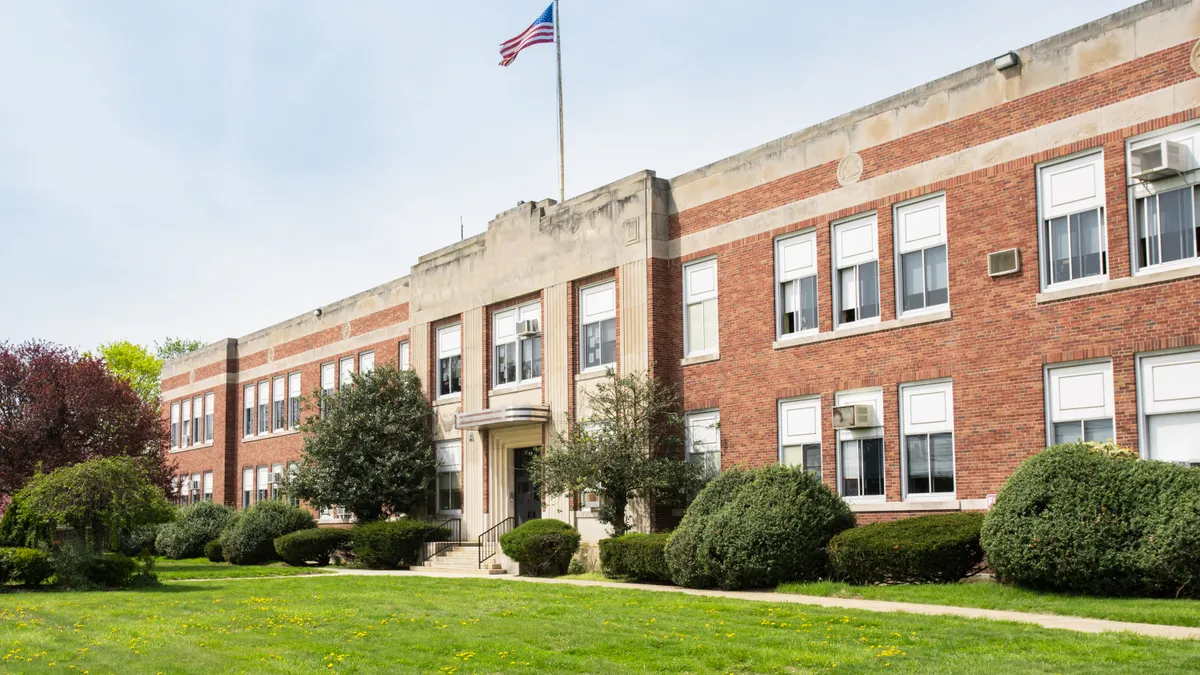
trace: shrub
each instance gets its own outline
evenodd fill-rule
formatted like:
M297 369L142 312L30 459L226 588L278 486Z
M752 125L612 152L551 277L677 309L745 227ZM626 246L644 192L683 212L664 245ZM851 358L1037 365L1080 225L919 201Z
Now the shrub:
M0 521L0 545L12 547L35 548L48 548L53 540L55 528L53 523L23 506L23 501L19 494L12 497Z
M290 505L278 500L267 500L255 504L242 512L221 535L221 543L225 559L234 564L258 564L276 558L274 539L299 530L316 528L315 523L310 513L299 507Z
M983 551L979 542L983 513L958 513L952 514L921 516L849 529L833 537L827 548L833 577L854 584L907 583L951 583L977 573L983 564Z
M56 585L71 589L86 589L94 586L88 577L88 569L91 557L81 542L75 541L66 541L54 548L49 557Z
M357 525L350 532L352 549L356 559L369 568L384 569L415 565L420 563L422 542L443 540L450 535L449 530L425 521L410 519L402 519L393 521L374 521Z
M670 576L665 557L664 550L670 538L669 534L650 534L631 533L618 537L601 540L598 545L602 572L608 578L626 578L637 581L654 582L670 582Z
M1008 480L984 520L981 539L989 564L1000 580L1036 589L1111 595L1200 596L1200 470L1096 451L1081 443L1054 446L1026 460Z
M698 494L670 539L665 552L671 580L681 586L735 588L772 586L789 581L811 580L823 576L827 569L826 545L834 535L854 525L854 518L845 502L822 483L819 477L800 468L775 465L747 471L733 469L719 474Z
M213 502L204 501L193 505L180 507L176 520L162 526L155 542L155 547L160 554L173 559L195 558L203 554L205 544L219 536L229 521L233 511L230 507Z
M159 553L155 546L156 539L165 524L151 524L134 527L123 533L120 538L119 551L125 555L133 557L147 551L152 555Z
M0 549L0 583L12 580L31 586L40 585L50 577L53 572L48 555L44 552L37 549L19 547Z
M505 555L520 564L521 575L538 576L554 576L564 574L571 559L579 547L581 538L579 532L565 522L556 519L547 518L530 520L500 537L501 548Z
M84 568L84 575L91 584L105 587L118 588L131 586L139 569L137 562L133 559L119 553L107 553L100 556L90 558Z
M204 548L204 555L210 562L219 563L225 561L222 545L220 539L216 539L207 543Z
M581 575L586 573L586 570L582 562L576 558L572 558L568 565L567 572L568 575Z
M351 537L350 531L346 529L328 528L302 530L285 535L276 539L274 545L278 556L292 566L302 566L311 561L315 561L318 566L328 565L332 554L337 551L348 548Z

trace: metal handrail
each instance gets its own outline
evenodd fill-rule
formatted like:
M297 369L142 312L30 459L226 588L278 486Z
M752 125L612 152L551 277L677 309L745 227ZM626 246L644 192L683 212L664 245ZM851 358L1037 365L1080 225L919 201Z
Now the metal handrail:
M422 558L421 562L423 563L452 547L461 543L461 519L456 517L447 519L446 520L436 524L437 529L446 528L450 530L451 535L448 539L429 542L428 539L432 532L425 534L422 539ZM434 543L433 551L430 554L428 543Z
M483 563L496 555L498 542L500 537L510 531L515 523L515 518L510 516L501 521L483 533L479 535L478 540L479 561L478 566L482 568Z

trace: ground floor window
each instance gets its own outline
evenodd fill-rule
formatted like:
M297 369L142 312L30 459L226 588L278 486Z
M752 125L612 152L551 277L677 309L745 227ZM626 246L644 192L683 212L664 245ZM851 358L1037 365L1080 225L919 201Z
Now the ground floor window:
M1147 441L1149 458L1190 466L1200 466L1200 350L1155 355L1141 358L1141 371L1138 383L1143 418L1142 428Z
M783 447L783 464L790 466L801 466L806 470L821 476L821 445L817 442L800 445Z
M252 502L254 475L254 471L250 468L243 469L242 482L243 491L242 496L242 504L243 508L249 507Z
M462 482L461 443L457 441L448 441L437 444L437 456L438 460L437 475L437 511L442 512L462 511Z
M717 410L690 412L685 416L686 434L685 454L688 460L700 465L705 476L712 477L719 473L721 468L720 425L720 416Z
M845 497L867 496L884 496L884 458L882 437L841 441L842 486L840 490Z
M953 433L928 434L911 435L905 436L907 469L907 489L909 494L950 493L954 491Z
M269 470L267 466L261 466L257 468L257 490L256 501L260 502L265 501L270 498L269 481Z

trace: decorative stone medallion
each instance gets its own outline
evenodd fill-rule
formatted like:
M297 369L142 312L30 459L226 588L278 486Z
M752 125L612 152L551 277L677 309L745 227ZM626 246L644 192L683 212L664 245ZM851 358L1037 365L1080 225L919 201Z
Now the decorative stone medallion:
M1194 45L1190 57L1190 64L1193 70L1198 74L1200 74L1200 41L1197 41Z
M839 163L837 169L837 178L840 185L845 186L853 184L858 182L863 172L863 162L861 156L856 153L851 153L843 158Z
M274 346L268 347L267 358L268 362L274 362Z

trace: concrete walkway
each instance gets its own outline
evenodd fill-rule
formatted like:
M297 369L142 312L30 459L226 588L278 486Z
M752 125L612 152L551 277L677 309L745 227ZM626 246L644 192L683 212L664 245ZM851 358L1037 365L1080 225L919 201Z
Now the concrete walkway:
M734 591L689 589L671 586L629 583L509 576L488 576L419 570L393 571L334 568L338 574L352 576L415 576L568 585L684 594L695 596L734 599L781 604L786 603L875 612L897 612L926 615L952 616L1036 624L1046 628L1070 630L1089 633L1126 632L1153 637L1180 639L1200 639L1200 628L1114 621L1079 617L941 605L812 596L760 591Z

